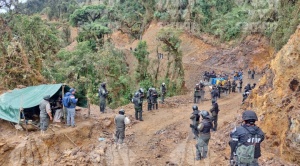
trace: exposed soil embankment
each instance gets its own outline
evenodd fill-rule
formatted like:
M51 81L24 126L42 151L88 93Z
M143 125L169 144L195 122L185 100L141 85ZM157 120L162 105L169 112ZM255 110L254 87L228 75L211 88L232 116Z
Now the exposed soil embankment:
M282 50L278 52L274 60L272 60L269 69L259 83L259 88L255 89L251 99L254 108L259 115L261 128L266 132L267 144L270 147L279 155L290 161L300 164L300 104L300 77L299 73L300 69L300 26L297 30L291 37L288 43L284 46Z

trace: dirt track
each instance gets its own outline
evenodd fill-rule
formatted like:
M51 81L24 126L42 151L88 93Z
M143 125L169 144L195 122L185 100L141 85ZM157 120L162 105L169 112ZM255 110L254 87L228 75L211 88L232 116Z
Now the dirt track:
M231 94L227 96L223 95L218 102L221 111L219 117L219 128L217 132L212 133L212 137L209 144L209 157L203 161L195 161L195 141L192 137L191 129L189 127L193 103L192 93L186 95L167 98L164 105L159 104L159 110L155 110L150 112L144 111L144 121L140 122L133 119L134 111L132 104L122 107L126 110L126 114L132 119L132 123L127 127L125 145L122 149L118 150L112 147L114 127L112 120L118 110L110 110L105 114L99 114L99 106L92 106L91 118L85 118L87 114L87 110L82 110L77 113L76 120L78 127L74 128L57 127L53 126L51 128L55 131L48 130L46 136L41 137L38 132L31 132L28 137L24 131L16 133L15 129L6 122L1 120L0 129L1 134L0 141L0 165L68 165L105 165L112 166L127 165L129 166L134 165L138 166L143 165L180 165L184 166L189 165L228 165L229 149L228 143L229 139L229 133L238 123L242 110L240 109L242 98L241 93ZM183 36L183 52L187 54L183 57L186 84L190 90L199 79L201 71L206 70L231 71L231 69L215 66L201 64L207 57L203 57L206 51L212 49L212 47L196 39L187 36ZM281 161L275 155L268 151L268 145L263 144L263 156L260 160L261 165L290 165ZM159 28L155 26L148 30L143 39L153 41ZM208 100L198 105L200 110L209 110L211 106L210 100ZM155 57L156 43L149 43L149 48L151 53L150 57ZM134 70L133 55L127 56L132 71ZM123 45L122 47L128 50L130 46L136 46L137 41L132 44L127 45L120 41ZM244 78L244 86L250 81L254 81ZM207 90L205 98L210 99L209 93ZM103 141L98 141L99 136L106 139ZM118 39L119 34L115 35ZM144 109L147 107L145 102Z

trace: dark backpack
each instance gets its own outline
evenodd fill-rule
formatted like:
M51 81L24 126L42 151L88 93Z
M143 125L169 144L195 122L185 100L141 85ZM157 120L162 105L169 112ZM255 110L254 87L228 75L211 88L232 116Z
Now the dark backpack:
M71 101L69 96L64 96L62 100L63 105L66 107L70 107L71 105Z
M249 164L253 163L255 158L254 159L255 147L256 143L248 143L247 145L241 144L239 144L236 150L237 160L239 164ZM254 135L256 141L258 139L257 135ZM249 130L248 129L244 127L249 133L250 134ZM251 135L253 136L252 133Z

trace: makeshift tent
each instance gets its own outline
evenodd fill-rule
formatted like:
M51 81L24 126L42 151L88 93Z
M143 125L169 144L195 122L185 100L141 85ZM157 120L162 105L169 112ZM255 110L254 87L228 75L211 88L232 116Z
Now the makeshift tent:
M20 108L23 108L24 110L38 106L43 99L44 96L49 95L52 97L54 95L62 89L63 84L47 84L49 85L45 85L33 86L21 89L16 89L10 92L5 93L0 96L0 118L11 122L18 123L19 123L20 119ZM70 89L67 85L65 88L65 92Z

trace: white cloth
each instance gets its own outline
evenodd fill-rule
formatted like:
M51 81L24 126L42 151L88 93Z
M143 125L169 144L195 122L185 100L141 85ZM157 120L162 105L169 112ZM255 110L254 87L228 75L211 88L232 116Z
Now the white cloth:
M57 109L54 116L53 122L61 122L61 118L63 114L63 113L62 109Z
M124 122L126 125L130 124L130 119L127 117L125 117Z

